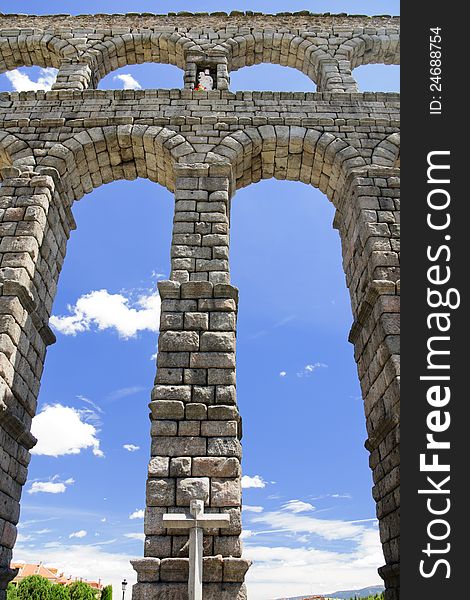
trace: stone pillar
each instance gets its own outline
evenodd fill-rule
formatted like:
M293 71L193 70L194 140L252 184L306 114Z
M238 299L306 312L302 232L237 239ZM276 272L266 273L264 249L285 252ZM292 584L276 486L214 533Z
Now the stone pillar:
M170 280L158 282L162 305L156 380L150 401L152 447L148 473L145 524L145 558L132 563L138 574L138 581L133 590L133 600L145 600L162 598L187 599L189 557L188 530L165 530L162 517L166 513L188 511L191 499L204 500L206 513L230 514L230 526L209 531L204 534L204 598L208 600L246 600L244 577L250 563L241 558L241 422L236 403L235 347L238 292L229 282L228 250L229 246L229 214L231 187L231 168L226 164L176 165L175 212L172 251L172 271Z
M37 442L30 432L31 421L34 415L47 345L56 340L48 325L57 279L65 252L65 244L73 223L71 215L59 201L55 183L50 173L57 173L52 169L46 169L41 173L11 167L2 170L3 182L0 190L0 445L3 450L0 459L0 600L4 600L6 586L16 573L9 568L12 551L16 538L16 526L19 518L21 490L26 480L31 448Z
M190 90L195 88L197 84L197 64L194 60L190 60L185 63L184 80L184 88Z
M85 63L79 63L71 61L64 61L60 66L56 79L52 87L52 90L82 90L94 87L96 82L93 81L93 74L89 65Z
M355 345L355 354L364 402L368 438L365 445L370 454L370 465L374 479L373 496L377 505L381 541L386 563L379 571L386 585L386 600L399 600L399 508L400 504L399 439L399 378L400 356L399 296L400 292L399 269L399 169L371 167L355 171L346 183L335 221L342 237L344 269L351 295L354 320L349 339Z
M358 92L358 86L352 75L349 61L345 60L338 61L336 58L322 58L319 61L317 80L317 91L322 92L341 92L354 93Z

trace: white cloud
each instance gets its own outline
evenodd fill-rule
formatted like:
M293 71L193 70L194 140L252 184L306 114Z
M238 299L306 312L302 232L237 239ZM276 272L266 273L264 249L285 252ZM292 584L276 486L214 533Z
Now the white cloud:
M126 533L128 534L124 534L126 538L134 539L135 540L144 541L145 539L145 534L143 533Z
M312 504L298 500L291 500L283 505L283 509L290 512L297 514L297 513L313 511L316 509Z
M266 483L263 478L259 475L252 476L243 475L241 482L242 488L246 489L253 488L266 488Z
M247 539L253 536L254 534L255 533L251 530L247 530L243 529L241 534L240 537L241 540Z
M134 512L129 515L129 519L133 520L138 519L143 519L144 517L145 512L144 509L136 509Z
M69 538L76 538L81 539L87 536L87 531L85 530L79 530L75 532L74 532L69 535Z
M248 505L244 504L243 507L243 511L248 512L256 513L260 513L263 512L263 507L259 506Z
M158 328L161 302L158 293L154 292L148 295L142 295L134 302L120 294L111 294L106 289L92 291L80 297L73 306L68 305L68 310L73 314L66 316L51 316L50 323L56 330L65 335L72 335L91 330L94 326L100 331L108 329L115 329L122 338L127 339L135 336L140 331L147 330L157 332Z
M60 478L56 475L48 481L33 481L29 490L28 488L28 494L44 493L59 494L64 493L66 490L68 485L72 485L75 482L73 478L70 478L63 482L57 480Z
M281 371L279 374L280 377L285 377L287 374L287 372L285 371Z
M30 489L28 491L29 494L42 493L50 493L54 494L63 493L66 491L66 486L64 483L44 482L33 482Z
M136 90L142 89L140 83L130 74L120 74L113 77L113 80L122 82L123 86L123 89L127 89Z
M91 448L95 456L102 457L103 453L100 448L100 443L97 437L98 431L94 425L83 421L81 412L77 409L59 404L45 406L41 412L33 418L31 431L38 440L37 445L31 450L32 454L58 457L63 455L74 454L79 454L82 449Z
M308 377L312 375L315 371L321 368L326 368L329 366L323 363L317 362L316 363L310 364L305 365L302 371L298 372L297 373L297 377Z
M134 452L139 450L140 448L141 447L133 444L124 444L123 447L126 450L130 452Z
M26 73L17 69L5 73L11 84L14 91L24 91L31 90L35 91L42 90L49 91L56 79L57 69L51 68L42 68L39 70L39 74L37 81L33 81Z
M366 534L353 552L335 552L308 547L300 547L294 548L287 546L270 547L265 545L251 546L249 540L245 545L245 557L254 561L247 575L247 583L250 600L264 600L268 598L290 597L299 595L330 593L339 589L357 589L371 585L380 585L382 582L377 572L377 568L384 563L377 532L373 532L372 540Z

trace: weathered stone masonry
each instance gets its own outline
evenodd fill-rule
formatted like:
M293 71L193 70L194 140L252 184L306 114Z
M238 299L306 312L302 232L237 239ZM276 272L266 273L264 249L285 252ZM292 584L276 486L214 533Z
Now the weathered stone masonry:
M162 514L187 509L192 498L204 499L207 512L231 514L230 526L205 535L204 592L206 599L241 600L247 597L243 578L250 564L241 557L241 422L236 403L235 351L238 292L230 280L228 255L231 200L238 189L268 177L301 181L323 190L336 209L335 225L341 237L344 267L355 319L351 331L364 400L370 458L385 564L380 571L387 587L387 600L399 598L399 457L398 453L399 399L399 95L357 92L352 69L363 63L399 63L398 18L296 14L264 15L239 13L204 15L182 15L0 16L0 72L24 65L54 66L60 70L52 92L0 93L0 254L0 430L2 450L0 456L0 600L13 573L8 569L19 516L19 502L34 439L30 433L47 345L55 341L48 322L68 238L74 226L72 203L102 184L119 179L149 178L175 193L171 279L159 283L162 306L157 373L150 404L152 445L147 491L145 558L133 561L139 580L133 591L134 600L187 599L187 532L163 529ZM317 84L317 93L229 92L230 71L260 62L274 62L301 70ZM166 62L182 68L182 90L102 91L94 89L102 77L120 66L145 62ZM218 88L207 93L192 90L199 69L210 68Z

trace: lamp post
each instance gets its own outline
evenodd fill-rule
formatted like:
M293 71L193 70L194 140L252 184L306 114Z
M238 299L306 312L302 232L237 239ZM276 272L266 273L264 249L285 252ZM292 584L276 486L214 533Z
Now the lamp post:
M128 584L125 578L122 582L122 600L125 600L125 596L126 588Z

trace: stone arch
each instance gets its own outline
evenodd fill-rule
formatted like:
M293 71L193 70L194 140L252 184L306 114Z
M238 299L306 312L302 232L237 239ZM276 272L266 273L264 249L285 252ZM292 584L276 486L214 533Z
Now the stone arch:
M133 180L139 177L147 178L164 186L172 192L174 188L174 164L181 158L194 152L193 148L182 135L165 128L141 125L121 125L93 128L76 134L63 142L54 144L48 151L47 156L40 160L39 167L54 167L67 186L66 193L71 203L102 184L121 179Z
M66 41L45 33L40 33L32 35L13 35L3 36L0 30L0 73L21 67L26 66L53 67L58 69L65 58L72 58L76 56L77 52L74 46L73 46Z
M383 140L374 148L372 156L372 164L388 167L400 167L400 133L393 133Z
M192 40L178 32L159 32L150 31L139 33L129 33L108 37L89 46L82 56L82 60L88 62L93 68L96 82L111 72L123 66L153 62L173 65L183 70L185 69L186 55L188 51L202 52L200 47Z
M229 60L229 70L235 71L245 67L263 63L277 64L294 68L302 72L319 86L322 84L324 63L335 63L331 56L316 46L312 41L290 33L283 33L259 31L254 31L249 34L236 36L227 40L221 46L226 49Z
M214 148L212 153L229 159L233 167L234 186L238 189L266 178L285 179L304 182L320 189L337 206L337 192L341 187L349 170L365 166L366 162L357 149L349 145L346 141L326 132L295 126L280 126L264 125L256 128L248 128L243 131L238 131L226 137Z
M373 64L387 64L400 65L400 38L398 33L394 34L365 34L348 40L341 45L336 52L335 57L341 60L349 60L352 70L360 65Z
M265 125L236 132L226 137L207 155L207 160L229 162L233 169L233 187L240 188L268 177L301 181L319 188L335 206L336 214L333 226L338 229L342 247L343 267L351 299L351 307L354 320L349 339L353 343L362 392L368 437L365 448L370 452L374 481L373 495L376 502L382 548L387 565L380 571L388 587L397 586L398 560L398 517L399 503L397 499L399 459L398 453L399 403L399 325L395 319L393 329L389 326L399 309L398 232L395 216L399 211L389 207L397 196L391 193L397 184L397 172L391 168L370 164L370 155L365 159L357 149L330 133L308 128ZM395 214L390 225L380 220L382 190L385 207ZM397 139L393 134L380 143L389 153L388 144L396 147Z
M27 166L31 167L35 165L35 160L32 149L30 147L25 141L21 140L14 135L6 132L0 132L0 182L2 179L1 169L12 166L17 167L21 169Z

